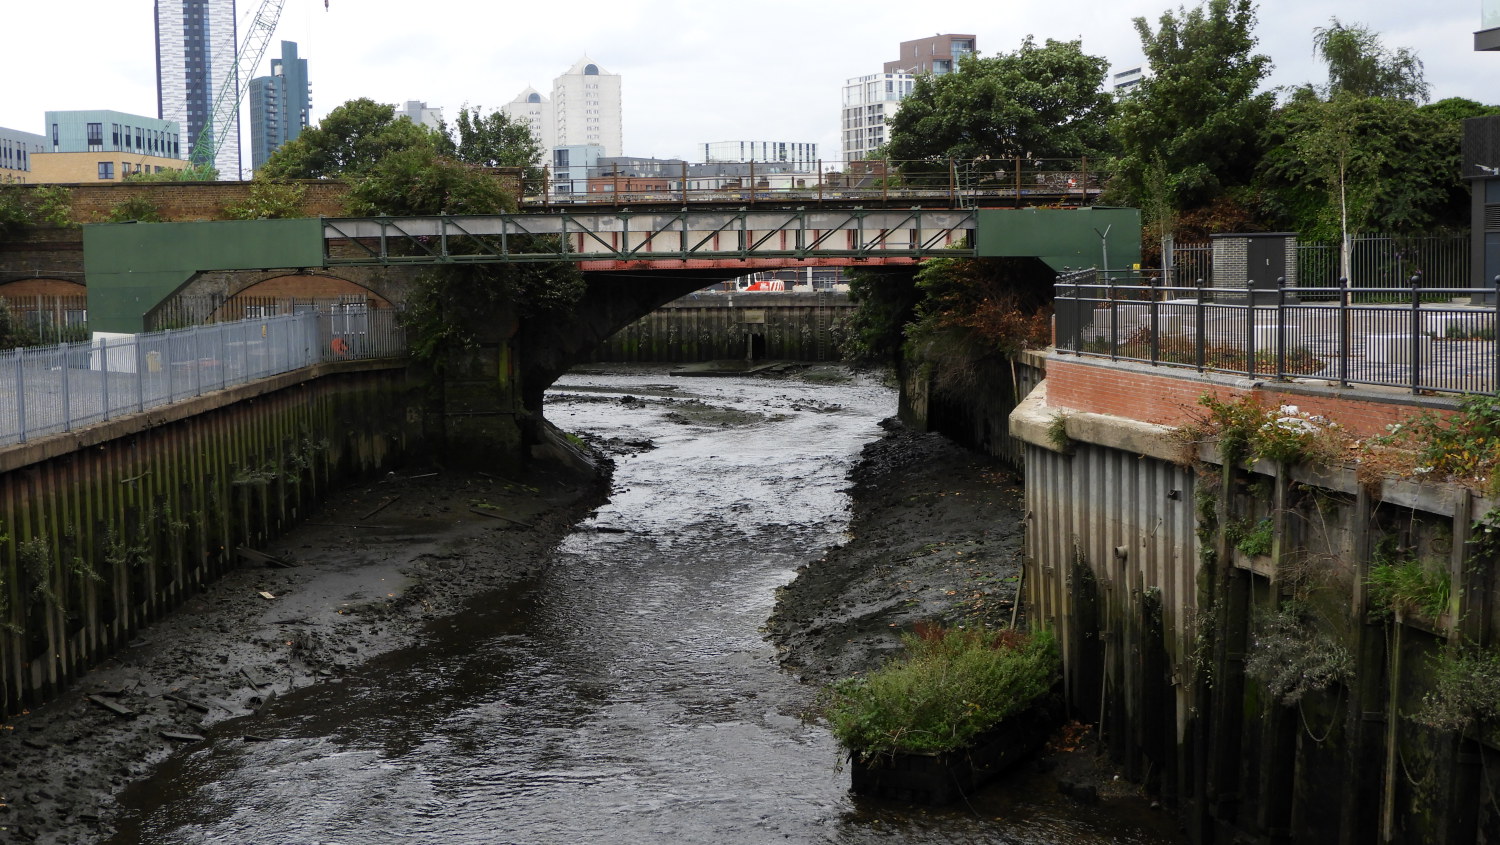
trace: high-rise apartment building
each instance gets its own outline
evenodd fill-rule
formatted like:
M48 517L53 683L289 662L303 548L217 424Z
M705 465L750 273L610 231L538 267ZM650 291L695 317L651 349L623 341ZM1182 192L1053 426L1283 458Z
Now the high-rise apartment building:
M515 99L501 107L501 111L514 123L527 124L542 150L550 150L559 146L556 141L556 130L551 101L528 85Z
M895 73L902 72L914 75L929 74L940 76L955 70L959 61L963 56L974 53L976 40L974 34L939 34L932 37L902 42L900 46L900 59L884 63L884 73Z
M886 122L897 113L901 99L911 92L915 78L924 74L938 76L954 71L962 57L976 52L976 37L971 34L941 34L930 37L900 43L900 58L884 63L883 72L848 79L843 88L841 118L841 147L845 162L862 160L888 141Z
M530 124L540 146L546 151L557 147L596 144L603 148L606 156L618 156L622 153L621 76L606 72L585 55L567 71L554 79L550 101L529 87L501 109L513 120Z
M158 118L178 123L183 129L183 153L191 152L205 128L210 130L214 103L226 80L238 90L236 51L238 43L234 0L155 0L155 13L157 61ZM225 128L219 151L212 164L224 179L239 179L241 175L240 135L238 109Z
M310 126L311 92L307 69L307 60L299 57L297 43L289 41L281 41L281 57L271 59L270 75L252 79L249 91L250 107L252 169L259 170L273 152L283 144L298 137L302 130Z

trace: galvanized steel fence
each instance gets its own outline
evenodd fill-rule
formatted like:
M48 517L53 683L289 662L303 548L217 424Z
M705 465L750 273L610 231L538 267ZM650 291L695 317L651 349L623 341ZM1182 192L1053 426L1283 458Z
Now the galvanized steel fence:
M315 313L246 320L51 346L0 351L0 444L10 444L67 431L326 361L405 355L405 337L394 310Z
M1376 385L1406 389L1412 393L1493 394L1500 390L1500 358L1496 345L1500 298L1496 289L1436 288L1410 284L1406 288L1334 286L1263 289L1163 285L1139 275L1103 274L1091 269L1061 277L1055 287L1056 351L1080 355L1273 379L1312 379L1347 385Z

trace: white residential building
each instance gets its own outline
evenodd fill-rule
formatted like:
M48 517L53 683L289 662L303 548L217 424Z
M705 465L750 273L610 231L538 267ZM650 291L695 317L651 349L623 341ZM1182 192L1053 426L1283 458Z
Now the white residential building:
M719 141L700 144L703 163L732 162L777 162L790 164L803 171L816 171L819 162L817 143L774 141Z
M603 147L606 156L622 155L621 76L606 72L585 55L567 71L553 80L551 101L529 87L501 109L514 120L524 120L533 127L533 134L544 149L594 144Z
M181 139L183 158L193 149L203 131L210 128L215 100L226 82L238 88L236 17L234 0L156 0L155 7L158 104L158 119L177 123L184 134ZM240 129L237 108L224 129L219 150L212 164L219 172L221 179L236 180L241 179Z
M405 116L414 123L425 126L436 131L443 122L443 112L441 107L429 107L425 101L417 101L413 100L394 106L395 111L394 116L399 118Z
M514 123L524 123L530 128L540 147L549 150L557 146L555 121L551 101L528 85L515 99L501 107L501 111Z
M886 72L848 79L843 89L841 137L844 162L861 160L888 141L886 122L897 113L901 99L911 92L915 76L904 72Z
M553 81L552 104L555 123L554 146L597 144L604 148L605 156L623 155L621 92L620 75L607 73L585 55L574 66Z

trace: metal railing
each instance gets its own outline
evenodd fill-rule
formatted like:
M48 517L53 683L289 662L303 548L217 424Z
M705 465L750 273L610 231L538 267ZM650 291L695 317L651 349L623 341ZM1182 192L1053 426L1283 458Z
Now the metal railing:
M1361 235L1350 237L1350 278L1357 280L1362 287L1407 288L1413 275L1420 277L1422 287L1465 290L1470 284L1471 244L1468 234L1409 236ZM1339 242L1298 241L1295 247L1295 279L1298 288L1335 288L1339 284L1341 260ZM1170 285L1189 286L1199 279L1214 281L1213 245L1208 242L1177 243L1173 250L1173 278L1166 280Z
M900 160L862 160L840 165L830 162L744 162L700 164L677 160L651 159L549 169L538 194L526 196L524 205L692 203L755 203L761 201L936 201L955 207L972 207L977 203L1016 206L1042 204L1093 205L1111 176L1089 157L1041 158L1014 156L1009 158Z
M0 351L0 444L12 444L64 432L326 361L405 355L404 334L392 309L362 313L313 313L257 319L57 345Z
M1500 387L1500 360L1495 341L1500 324L1500 290L1433 288L1410 283L1406 288L1334 286L1265 289L1162 285L1149 278L1087 270L1059 278L1055 288L1056 351L1066 353L1278 380L1322 380L1342 386L1375 385L1405 389L1413 393L1494 394Z

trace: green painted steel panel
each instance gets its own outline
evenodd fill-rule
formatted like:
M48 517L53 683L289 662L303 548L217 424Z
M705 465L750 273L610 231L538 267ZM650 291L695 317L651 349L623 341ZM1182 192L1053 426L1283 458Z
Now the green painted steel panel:
M1094 207L1074 209L978 209L977 254L981 257L1039 257L1055 270L1103 267L1107 251L1109 269L1127 269L1141 262L1141 220L1139 209Z
M84 263L91 328L97 331L138 332L144 329L144 315L203 270L247 270L324 267L322 226L320 218L302 219L176 223L91 224L84 227Z

